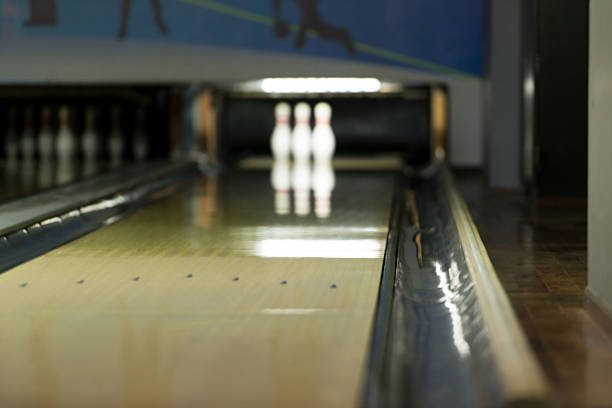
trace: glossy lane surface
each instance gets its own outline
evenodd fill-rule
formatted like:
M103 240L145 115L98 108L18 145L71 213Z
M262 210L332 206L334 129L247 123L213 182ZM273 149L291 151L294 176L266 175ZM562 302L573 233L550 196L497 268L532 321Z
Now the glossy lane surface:
M393 179L387 174L337 173L330 218L274 214L274 195L267 172L241 172L222 179L204 178L185 191L131 216L0 275L0 326L7 329L0 332L0 399L5 404L64 406L84 406L93 400L103 406L354 406L358 397L382 265Z

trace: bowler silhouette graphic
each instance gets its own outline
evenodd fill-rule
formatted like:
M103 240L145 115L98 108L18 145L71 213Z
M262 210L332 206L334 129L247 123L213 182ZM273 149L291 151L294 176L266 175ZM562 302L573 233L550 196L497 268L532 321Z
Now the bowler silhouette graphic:
M295 0L301 10L302 16L299 28L296 36L295 43L296 48L301 49L305 46L306 31L311 30L323 38L339 42L352 54L356 53L353 42L348 31L345 28L332 25L324 20L318 11L318 7L320 0ZM288 23L281 18L281 14L282 0L274 0L275 35L280 38L286 37L290 32L290 27Z
M23 24L26 26L42 26L49 25L53 26L57 24L57 15L56 0L29 0L30 8L29 6L30 18ZM131 0L121 0L121 18L118 38L122 39L126 38L128 30L128 23L132 2ZM159 31L164 34L168 34L168 29L162 17L162 10L160 0L148 0L153 11L155 23ZM106 6L101 0L100 6Z

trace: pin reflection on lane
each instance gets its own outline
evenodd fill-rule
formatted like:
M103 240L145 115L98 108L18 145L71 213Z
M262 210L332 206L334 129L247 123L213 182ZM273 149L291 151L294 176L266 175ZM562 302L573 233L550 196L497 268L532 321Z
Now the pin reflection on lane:
M332 165L331 160L324 161L315 161L312 179L312 186L314 191L315 207L315 213L318 218L326 218L330 216L331 212L331 197L335 184L335 176Z
M279 159L274 161L273 167L271 173L271 182L275 192L275 213L278 215L285 215L290 213L291 206L290 203L291 173L289 160L285 158L286 159Z
M53 163L50 158L41 157L38 168L38 186L42 189L49 188L53 186L54 180L54 167Z
M71 182L75 180L77 175L77 164L75 161L68 159L64 160L58 160L56 168L56 184L59 185L65 184Z
M310 199L311 175L310 162L298 160L294 162L292 177L292 185L294 192L295 205L294 210L295 214L299 216L307 216L310 212Z
M312 167L309 161L297 161L293 163L292 170L288 160L281 159L274 160L270 176L271 184L275 192L274 207L276 215L286 215L290 213L291 207L291 199L290 190L293 189L294 203L294 213L299 216L306 216L310 213L311 205L311 188L314 193L314 211L317 218L327 218L331 215L332 192L335 186L335 175L331 160L323 161L315 161Z
M311 170L310 162L294 162L292 172L288 160L275 160L272 168L270 177L275 196L274 201L274 210L277 215L288 215L291 207L291 200L290 189L293 189L295 214L301 217L306 216L310 213L311 205L311 188L314 193L314 212L317 218L328 218L332 210L332 192L335 186L335 175L331 161L315 161Z
M35 161L31 157L25 158L25 156L21 163L21 180L22 186L25 191L29 192L34 190L36 186L36 168Z

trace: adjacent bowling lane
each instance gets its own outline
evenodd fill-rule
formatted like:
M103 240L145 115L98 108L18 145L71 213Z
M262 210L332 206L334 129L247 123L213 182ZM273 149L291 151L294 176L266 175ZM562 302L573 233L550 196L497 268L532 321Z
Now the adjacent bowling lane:
M243 171L216 178L201 178L181 192L117 222L0 275L0 397L2 405L103 406L354 406L358 401L382 265L393 184L392 173L336 172L328 218L317 218L312 211L304 216L294 215L295 203L290 202L288 214L275 213L275 194L268 171Z

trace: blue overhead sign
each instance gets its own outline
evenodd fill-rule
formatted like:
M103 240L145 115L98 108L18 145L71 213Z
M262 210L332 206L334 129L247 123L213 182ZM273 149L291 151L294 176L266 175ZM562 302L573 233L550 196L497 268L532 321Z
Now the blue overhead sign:
M477 76L482 76L484 0L343 0L267 0L263 1L243 0L0 0L0 42L15 39L26 39L30 36L51 35L91 38L113 38L119 41L139 40L173 42L304 54L367 62L381 63L438 73Z

